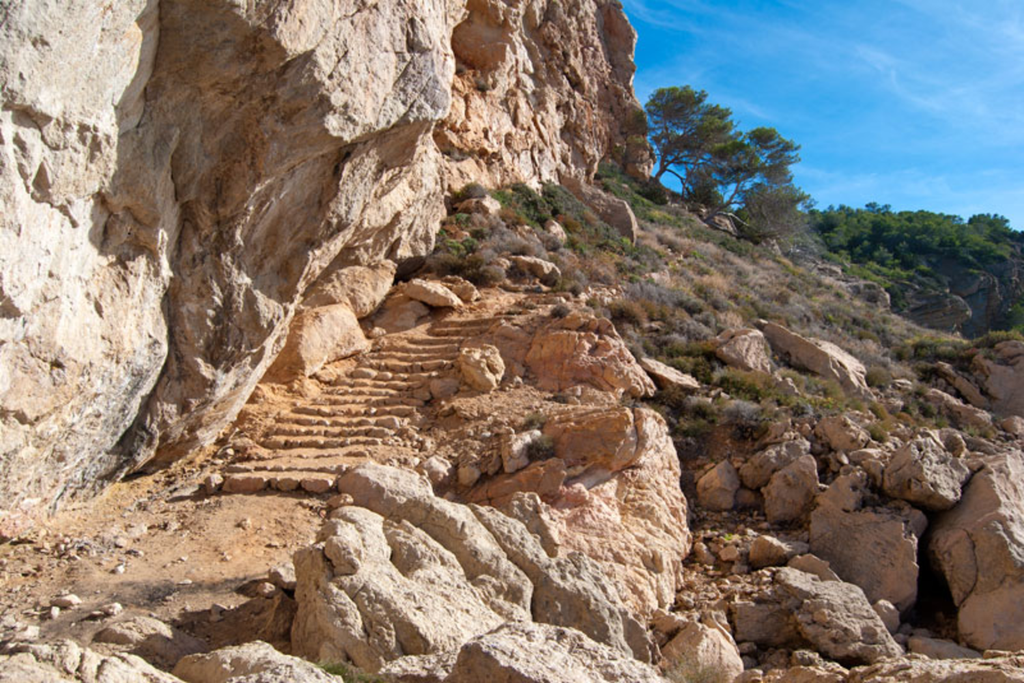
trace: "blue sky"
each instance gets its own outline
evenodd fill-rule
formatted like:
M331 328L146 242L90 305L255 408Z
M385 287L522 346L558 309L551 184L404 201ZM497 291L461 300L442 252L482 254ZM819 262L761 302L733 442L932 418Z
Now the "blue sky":
M688 84L708 92L710 101L730 107L743 129L769 124L801 145L802 162L794 168L797 184L812 195L822 208L834 203L861 206L874 200L898 210L919 208L968 217L978 212L1006 215L1016 229L1024 229L1024 0L1010 0L622 0L627 13L638 32L636 90L642 104L657 87Z

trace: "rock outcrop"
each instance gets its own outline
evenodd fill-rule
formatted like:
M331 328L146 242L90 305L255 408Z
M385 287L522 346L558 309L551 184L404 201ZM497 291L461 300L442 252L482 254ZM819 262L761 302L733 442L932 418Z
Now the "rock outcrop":
M1015 650L1024 648L1024 623L1017 617L1024 606L1024 455L1019 450L990 458L985 467L975 474L964 490L963 497L953 509L940 515L934 524L928 551L933 563L945 577L958 611L958 626L961 639L972 647L981 650L990 649Z
M464 643L509 621L536 621L575 628L631 657L651 658L642 625L630 615L595 563L580 552L551 558L524 524L490 508L469 507L435 497L428 483L413 473L377 465L364 465L341 476L338 488L356 503L334 511L317 536L317 544L295 554L298 612L292 630L293 651L316 661L350 661L367 670L377 671L385 662L409 655L430 655L458 650Z
M154 458L166 462L214 438L234 417L281 349L307 294L312 311L334 295L347 268L402 259L427 252L443 212L442 191L470 180L492 185L574 179L586 185L600 161L623 136L622 124L638 106L631 90L633 33L618 3L604 0L565 3L385 0L353 13L344 1L240 3L223 0L131 0L114 5L61 1L18 5L5 15L0 43L3 104L0 120L0 384L0 488L10 528L103 479L122 475ZM348 301L358 318L365 301Z

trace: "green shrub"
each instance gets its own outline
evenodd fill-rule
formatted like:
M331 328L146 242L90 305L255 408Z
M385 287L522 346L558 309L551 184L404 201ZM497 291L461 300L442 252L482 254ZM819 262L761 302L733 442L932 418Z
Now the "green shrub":
M868 386L874 388L886 388L891 384L892 380L891 374L887 368L880 366L872 366L866 371L865 380Z
M522 425L523 430L527 431L541 429L546 424L547 418L544 414L537 412L531 412L525 416Z
M344 683L387 683L387 679L376 675L361 672L358 668L343 662L331 662L329 663L319 663L317 666L324 671L329 674L340 677Z
M526 447L526 456L532 461L549 459L555 456L555 444L553 438L547 435L543 435L538 438L528 443Z

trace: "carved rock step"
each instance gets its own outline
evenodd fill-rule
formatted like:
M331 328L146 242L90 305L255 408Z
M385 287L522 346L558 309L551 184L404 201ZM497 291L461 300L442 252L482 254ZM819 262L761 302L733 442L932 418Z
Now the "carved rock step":
M341 449L359 446L378 446L384 443L383 439L392 435L386 430L380 430L384 434L378 435L353 436L348 438L338 438L334 439L313 437L268 438L260 445L270 450L282 450L305 449L319 450L332 449Z
M354 457L350 455L331 455L326 452L320 457L313 456L309 457L290 454L261 460L235 463L225 466L224 474L238 474L294 472L298 471L311 473L332 474L337 475L358 464L367 460L364 450L362 457Z
M359 405L357 409L349 409L336 405L329 406L307 405L297 405L292 410L292 414L284 414L278 419L285 420L298 421L301 416L312 416L320 418L342 417L379 416L411 417L416 414L416 406L400 405L382 406L378 407Z
M359 436L368 435L369 430L384 429L389 435L407 425L403 423L378 423L367 421L363 424L344 424L333 426L297 426L279 425L271 432L272 438L311 437L343 438L351 436ZM399 418L385 418L396 422Z
M343 406L371 406L375 407L388 406L409 406L422 407L426 403L419 399L398 395L387 397L380 397L365 401L352 400L351 395L341 392L326 392L314 401L310 401L306 405Z
M300 490L311 493L326 493L335 489L337 474L303 470L291 471L257 471L241 473L228 473L220 490L224 493L256 493L269 489L286 492Z

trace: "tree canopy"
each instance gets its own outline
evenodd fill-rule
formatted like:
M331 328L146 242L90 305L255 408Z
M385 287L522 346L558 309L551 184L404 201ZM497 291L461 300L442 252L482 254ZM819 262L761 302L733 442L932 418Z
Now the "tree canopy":
M791 166L799 161L799 145L781 136L775 128L759 127L743 133L737 128L730 109L709 102L705 91L686 86L659 89L653 93L646 105L649 135L658 162L653 178L658 181L667 173L680 180L682 197L708 207L709 217L736 209L739 220L762 237L780 235L800 219L798 207L810 198L792 184Z

